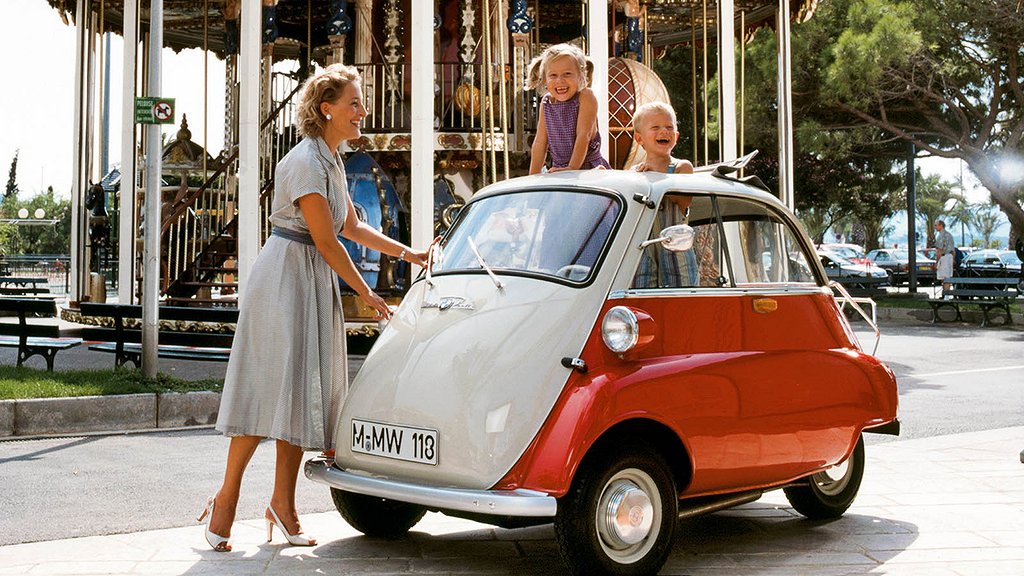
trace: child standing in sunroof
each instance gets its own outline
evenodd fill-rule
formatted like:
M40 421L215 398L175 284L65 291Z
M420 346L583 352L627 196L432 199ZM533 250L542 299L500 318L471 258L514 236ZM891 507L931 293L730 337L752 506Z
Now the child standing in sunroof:
M580 48L567 44L559 44L549 47L529 65L528 89L535 89L543 85L547 90L542 99L536 134L531 150L530 174L538 174L545 167L549 153L551 160L549 172L595 168L611 168L608 162L600 153L601 140L597 120L597 99L594 92L587 86L595 65Z
M658 101L641 105L633 114L634 139L645 151L647 156L646 160L633 168L639 171L650 171L672 173L694 173L693 165L689 160L673 158L671 153L676 144L679 134L677 128L675 111L669 104Z

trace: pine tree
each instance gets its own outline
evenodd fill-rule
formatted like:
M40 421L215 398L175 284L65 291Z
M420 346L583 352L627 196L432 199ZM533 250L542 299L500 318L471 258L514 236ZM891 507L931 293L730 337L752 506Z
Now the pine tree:
M15 154L12 160L9 175L8 181L6 185L6 189L4 194L4 198L10 198L18 193L18 187L16 182L17 176L16 176L18 156L20 150L16 150Z

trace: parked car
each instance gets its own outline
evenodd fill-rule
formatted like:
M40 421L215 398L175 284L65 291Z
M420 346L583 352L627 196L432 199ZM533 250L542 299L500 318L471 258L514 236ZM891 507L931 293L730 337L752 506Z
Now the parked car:
M1002 277L1022 275L1022 261L1013 250L995 250L987 249L976 251L967 256L961 263L960 274L965 276Z
M336 419L335 458L315 458L305 463L305 476L328 485L340 514L361 533L378 537L401 537L430 510L508 527L553 523L563 557L575 574L655 574L671 549L678 519L754 501L766 490L782 489L795 509L811 519L842 516L858 492L865 465L863 432L898 433L896 383L892 370L860 348L802 228L775 197L736 180L708 175L672 175L606 170L537 175L495 183L477 193L463 209L366 358ZM661 223L671 213L686 214L684 223Z
M888 271L891 278L891 284L895 286L908 281L909 277L909 251L904 249L876 249L869 252L867 257L875 265ZM918 281L924 284L934 283L936 276L936 262L918 251L916 255L917 277Z
M848 259L836 252L818 249L818 254L827 275L830 279L845 278L888 279L889 273L884 269L875 265L868 259L866 264L858 263Z
M871 262L867 257L864 250L860 245L854 244L828 243L821 244L817 247L819 251L823 251L833 252L840 255L848 260L857 264L871 264Z

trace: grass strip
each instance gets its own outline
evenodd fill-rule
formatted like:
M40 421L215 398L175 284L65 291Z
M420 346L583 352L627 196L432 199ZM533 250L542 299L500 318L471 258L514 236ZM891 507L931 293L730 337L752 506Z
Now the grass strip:
M135 369L74 370L49 372L39 369L26 367L0 366L0 399L23 399L150 393L204 391L221 391L223 384L222 380L210 379L190 381L180 379L161 373L154 379L144 379L141 370Z

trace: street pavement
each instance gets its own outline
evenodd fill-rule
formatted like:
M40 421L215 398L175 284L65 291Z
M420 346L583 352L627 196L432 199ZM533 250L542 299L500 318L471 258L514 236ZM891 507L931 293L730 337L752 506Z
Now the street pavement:
M661 574L750 576L884 574L907 576L1018 576L1024 572L1024 468L1019 453L1024 446L1024 427L1009 428L868 445L866 474L857 500L844 517L830 522L804 520L790 508L780 492L771 493L755 503L680 523L675 545ZM551 526L506 530L431 513L405 539L392 541L363 538L333 511L302 516L305 531L320 541L314 548L290 548L277 533L273 542L266 542L262 520L242 520L234 525L232 553L210 551L198 526L0 546L0 574L83 575L221 574L232 575L394 574L565 575Z
M757 503L680 523L675 546L662 574L790 575L845 574L1024 574L1024 465L1019 462L1024 441L1024 359L1019 352L1024 332L1017 328L986 329L960 324L934 326L914 321L885 323L878 355L896 371L900 385L902 437L867 435L867 467L860 495L846 517L830 523L806 521L791 509L780 492L770 493ZM226 442L211 429L158 433L0 441L0 574L560 574L564 572L550 526L509 531L430 513L405 540L390 542L362 538L333 511L328 491L320 485L300 479L298 501L306 531L318 537L321 545L308 549L287 547L278 533L275 543L267 544L261 518L273 471L273 447L262 446L247 472L239 514L233 534L235 552L220 555L207 549L200 527L187 525L221 475ZM191 363L198 378L204 369L223 369L219 363ZM862 342L870 350L874 339L858 328ZM113 364L109 354L87 353Z

